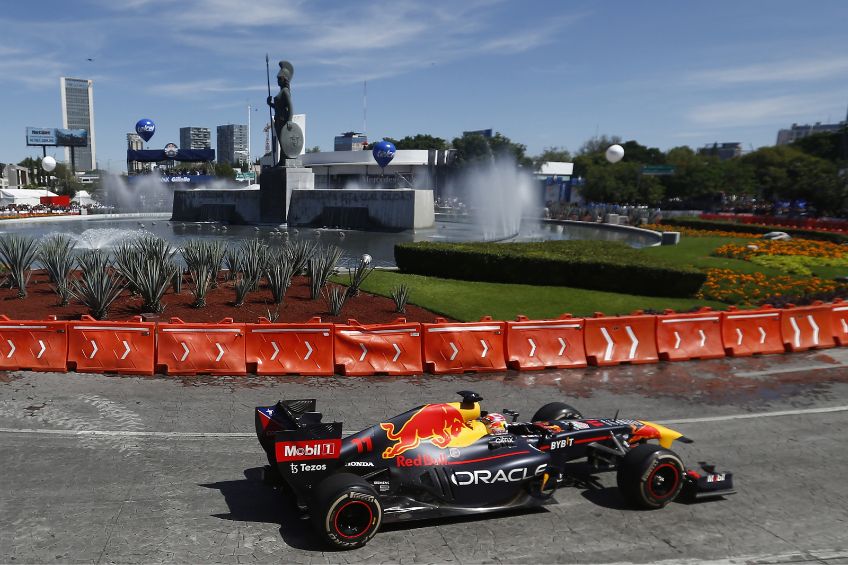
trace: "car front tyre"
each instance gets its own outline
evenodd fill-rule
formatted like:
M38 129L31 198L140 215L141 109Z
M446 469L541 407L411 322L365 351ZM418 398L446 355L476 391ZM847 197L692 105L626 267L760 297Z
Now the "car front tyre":
M630 505L643 509L654 509L663 508L677 497L684 484L685 468L679 456L672 451L653 444L642 444L629 451L620 462L617 472L617 481L618 487L624 498Z
M356 475L348 473L339 473L326 478L316 487L312 514L313 524L323 539L337 549L352 549L363 546L378 532L382 519L382 509L374 489L367 481Z

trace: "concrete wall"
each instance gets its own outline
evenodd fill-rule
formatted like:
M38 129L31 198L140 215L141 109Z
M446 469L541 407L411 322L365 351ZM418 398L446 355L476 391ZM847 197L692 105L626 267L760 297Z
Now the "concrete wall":
M204 189L178 190L174 191L174 198L172 220L177 221L221 221L236 224L248 224L259 223L260 199L260 192L258 187L238 190Z
M434 223L433 191L429 190L395 189L348 190L296 190L292 192L288 218L289 226L337 226L358 229L376 229L393 230L418 229L432 227Z

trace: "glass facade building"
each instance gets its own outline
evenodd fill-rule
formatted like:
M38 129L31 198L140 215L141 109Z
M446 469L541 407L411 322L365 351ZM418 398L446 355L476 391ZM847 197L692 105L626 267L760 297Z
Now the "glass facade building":
M216 138L217 148L217 161L220 163L228 163L233 164L247 162L248 158L248 129L246 125L238 124L217 125L217 134Z
M86 147L78 147L74 148L75 167L77 171L88 171L96 169L96 145L94 125L93 92L93 80L61 77L60 82L60 90L63 127L70 129L84 129L88 131L88 143ZM71 159L71 148L65 148L66 161L70 163Z

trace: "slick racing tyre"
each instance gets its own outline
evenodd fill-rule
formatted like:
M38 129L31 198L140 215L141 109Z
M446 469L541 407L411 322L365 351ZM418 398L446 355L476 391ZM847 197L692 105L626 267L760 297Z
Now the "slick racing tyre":
M618 487L624 498L630 505L644 509L656 509L664 507L676 498L684 485L685 469L681 459L672 451L653 444L642 444L629 451L620 462L617 472L617 481Z
M359 476L348 473L339 473L328 477L318 484L314 494L314 504L312 508L312 518L314 526L322 537L333 547L343 549L351 549L363 546L375 535L380 526L382 518L382 509L372 486Z
M531 420L533 422L556 420L578 419L582 418L581 413L576 409L568 404L561 402L551 402L538 409Z

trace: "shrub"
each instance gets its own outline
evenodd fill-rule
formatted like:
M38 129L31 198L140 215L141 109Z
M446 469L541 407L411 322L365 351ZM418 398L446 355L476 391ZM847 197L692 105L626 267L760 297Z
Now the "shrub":
M165 240L154 236L145 236L119 246L115 251L116 269L127 281L134 294L140 295L143 301L141 312L159 313L164 310L164 305L160 302L163 296L178 274L179 268L173 261L177 251Z
M342 255L342 251L338 246L331 245L326 247L319 247L313 256L307 261L307 275L310 280L310 293L313 300L319 297L322 289L330 276L334 273L337 264Z
M101 320L107 317L109 308L126 286L119 275L115 272L107 254L99 250L93 250L81 254L77 259L81 275L80 279L73 282L69 287L72 294L90 309L92 316L96 319Z
M267 264L266 273L273 299L274 304L282 304L286 292L291 283L291 279L293 274L293 268L288 254L284 249L270 254Z
M8 235L0 239L0 262L3 268L9 272L9 278L13 287L18 289L17 297L21 299L27 297L26 286L31 275L31 268L38 255L38 247L34 238L16 235Z
M309 259L313 257L318 248L318 244L307 240L298 240L288 244L285 248L289 255L293 270L293 275L300 275L306 267Z
M422 242L395 245L395 261L402 272L456 279L533 285L566 286L648 296L685 297L695 295L707 276L696 268L675 266L618 242L588 241L548 241L532 243L442 243Z
M402 313L406 313L406 307L410 294L410 289L408 285L402 282L400 285L391 289L390 295L394 302L396 307L396 312Z
M189 271L194 285L191 292L195 295L195 300L192 306L196 308L201 308L206 306L206 298L212 282L212 275L213 271L208 263L199 263L196 268Z
M39 260L47 271L51 281L55 284L54 289L60 299L60 305L67 305L71 297L69 278L75 266L75 260L73 253L76 244L72 239L64 235L59 234L53 236L42 242L39 248Z
M702 230L721 231L756 234L763 234L775 231L782 231L794 237L839 243L848 243L848 235L834 232L825 232L781 226L772 226L713 220L706 220L690 217L664 219L660 222L663 226L684 227Z
M322 293L327 304L329 313L333 316L338 316L340 313L349 295L349 294L345 288L339 285L328 285L323 291Z

